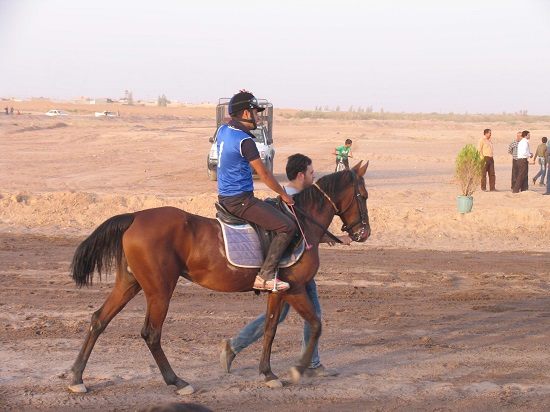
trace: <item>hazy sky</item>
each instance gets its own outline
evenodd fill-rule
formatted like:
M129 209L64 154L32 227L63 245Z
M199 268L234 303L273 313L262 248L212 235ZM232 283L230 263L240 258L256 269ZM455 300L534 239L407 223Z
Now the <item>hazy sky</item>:
M351 106L396 112L495 113L528 110L529 114L550 114L550 0L400 0L251 1L169 0L0 0L0 97L30 98L39 96L61 99L83 96L121 98L128 89L136 100L156 100L162 93L169 99L192 103L217 102L219 97L229 97L243 87L250 90L258 97L267 98L277 107L308 109L327 106L347 111Z

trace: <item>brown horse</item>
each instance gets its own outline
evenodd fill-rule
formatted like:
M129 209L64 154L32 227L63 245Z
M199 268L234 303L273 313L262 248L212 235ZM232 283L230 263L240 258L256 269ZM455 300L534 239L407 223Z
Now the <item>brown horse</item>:
M161 346L162 328L173 292L180 276L207 288L222 292L251 292L257 270L234 267L227 259L220 225L217 220L194 215L173 207L161 207L112 217L103 223L77 248L72 263L72 277L79 286L91 284L94 271L107 273L116 264L116 277L114 287L101 308L93 313L90 326L81 349L72 367L73 379L69 389L75 392L87 392L82 376L92 350L98 338L110 322L139 291L143 290L147 304L145 320L141 333L153 356L167 385L175 385L178 394L190 394L195 391L188 383L177 376L170 365ZM267 317L264 328L265 334L259 369L270 387L283 386L270 367L271 348L283 302L287 301L311 327L311 338L298 364L291 370L293 382L298 383L310 361L321 332L321 324L307 296L305 286L316 274L319 266L318 244L336 214L344 224L343 228L355 241L362 242L368 238L370 231L366 201L368 196L363 177L368 167L368 162L362 167L361 162L352 169L324 176L316 183L294 196L296 209L304 221L303 228L307 241L311 246L293 266L280 270L279 277L291 284L287 292L268 294Z

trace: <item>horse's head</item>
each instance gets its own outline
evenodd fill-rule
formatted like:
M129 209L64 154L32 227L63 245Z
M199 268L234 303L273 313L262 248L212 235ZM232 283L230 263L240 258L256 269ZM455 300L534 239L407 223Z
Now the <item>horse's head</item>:
M321 206L327 202L331 204L334 213L340 217L343 223L342 231L347 232L352 239L357 242L364 242L370 235L370 228L368 216L367 203L368 193L365 185L364 176L368 167L369 162L362 166L362 161L351 169L324 176L316 183L302 192L306 195L310 196L311 201Z
M364 166L361 161L351 169L346 171L340 172L343 176L341 178L341 189L339 194L335 196L339 210L336 214L340 217L343 223L342 230L348 233L352 240L358 242L364 242L370 235L370 229L367 205L368 193L365 185L364 176L369 164L368 160Z

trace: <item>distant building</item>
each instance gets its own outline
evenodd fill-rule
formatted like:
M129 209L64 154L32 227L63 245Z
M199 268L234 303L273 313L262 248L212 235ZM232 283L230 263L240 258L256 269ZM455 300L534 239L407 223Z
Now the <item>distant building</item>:
M108 98L98 98L100 99L96 99L90 100L90 104L92 104L101 105L114 103L114 101L112 99Z
M83 96L81 96L81 97L69 99L68 101L75 104L90 104L90 98Z

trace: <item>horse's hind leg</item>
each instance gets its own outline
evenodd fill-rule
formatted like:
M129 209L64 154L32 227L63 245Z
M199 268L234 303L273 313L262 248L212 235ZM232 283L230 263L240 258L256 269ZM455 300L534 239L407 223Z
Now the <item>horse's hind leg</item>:
M141 289L140 286L131 273L126 270L127 264L124 258L123 263L117 269L117 274L114 287L109 296L100 309L93 313L88 331L81 349L72 367L73 379L69 389L74 392L88 392L83 382L82 376L92 350L98 338L105 329L109 323Z
M146 295L147 301L147 311L145 321L141 333L151 352L167 385L175 385L177 394L185 395L194 393L194 388L187 382L178 377L173 370L162 348L161 343L162 326L166 317L170 300L175 286L175 282L174 285L168 286L163 290L159 290L154 294Z

